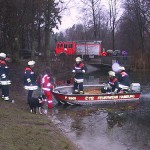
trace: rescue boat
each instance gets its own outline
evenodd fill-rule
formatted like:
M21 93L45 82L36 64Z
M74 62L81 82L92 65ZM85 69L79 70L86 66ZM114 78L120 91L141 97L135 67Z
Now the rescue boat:
M92 85L84 85L84 94L73 94L73 87L72 85L66 86L60 86L55 88L52 92L55 99L59 104L76 105L90 105L107 104L123 103L130 102L138 102L140 98L141 93L139 89L139 84L136 84L137 83L133 84L129 92L125 93L115 93L117 94L109 93L101 93L101 91L100 89L104 87L104 84ZM138 89L136 86L138 85Z

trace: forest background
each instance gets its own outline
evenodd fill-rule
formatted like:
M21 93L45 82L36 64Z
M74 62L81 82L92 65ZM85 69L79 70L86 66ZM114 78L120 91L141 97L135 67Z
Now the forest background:
M134 57L134 61L136 68L141 69L150 69L150 58L149 60L150 52L150 0L130 0L126 1L122 0L107 0L107 8L103 6L102 0L81 0L82 5L78 6L80 10L80 23L75 22L73 26L69 28L62 32L55 33L54 29L59 27L62 19L62 14L67 8L67 4L62 0L0 0L0 7L1 5L0 14L0 51L8 54L12 57L13 61L17 61L17 62L21 60L21 51L26 50L31 52L31 57L34 58L36 54L42 54L44 59L48 61L54 57L55 57L54 53L55 45L57 41L64 41L95 40L102 41L104 48L113 50L118 49L123 50L127 50L129 55Z

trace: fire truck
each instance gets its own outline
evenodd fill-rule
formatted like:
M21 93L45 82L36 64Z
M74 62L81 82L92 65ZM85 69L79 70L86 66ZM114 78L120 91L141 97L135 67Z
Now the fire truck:
M62 42L57 42L55 50L55 54L57 55L61 54L72 55L76 55L81 56L87 58L99 58L97 57L101 56L102 52L102 41L74 41L70 42L72 41L64 42L64 41Z

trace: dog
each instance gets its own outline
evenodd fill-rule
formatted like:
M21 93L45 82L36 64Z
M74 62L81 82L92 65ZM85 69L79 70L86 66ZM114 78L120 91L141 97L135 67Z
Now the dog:
M33 113L37 114L37 107L38 109L39 114L42 114L42 106L43 100L44 100L42 96L41 97L35 98L33 97L30 99L29 100L30 112Z

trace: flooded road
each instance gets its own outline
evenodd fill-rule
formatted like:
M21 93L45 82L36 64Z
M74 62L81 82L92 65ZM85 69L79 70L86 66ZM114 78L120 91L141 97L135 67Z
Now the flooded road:
M150 150L150 88L149 73L137 72L131 72L129 73L131 81L140 83L143 91L139 103L134 103L114 105L101 106L71 106L67 107L63 106L57 106L51 110L48 114L50 119L54 122L54 124L64 132L77 146L79 148L83 150ZM96 84L100 82L105 82L107 78L107 72L103 71L96 71L89 74L85 77L86 79L85 84Z

